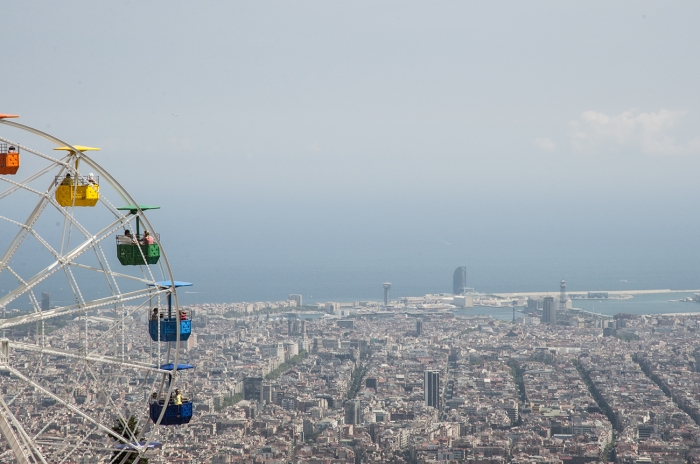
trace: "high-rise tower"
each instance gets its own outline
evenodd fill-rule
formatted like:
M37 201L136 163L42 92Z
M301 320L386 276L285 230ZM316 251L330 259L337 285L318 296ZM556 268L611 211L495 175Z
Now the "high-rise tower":
M425 404L426 406L435 407L436 409L440 409L440 375L439 371L426 370L424 373L424 388Z
M348 400L345 405L345 424L349 424L358 425L360 422L361 404L360 400Z
M544 298L543 305L542 322L553 326L557 326L557 315L555 302L554 297L549 296Z
M51 302L50 304L51 293L49 292L43 292L41 293L42 299L42 304L41 302L42 311L47 311L51 309Z
M562 311L566 309L567 296L566 295L566 285L565 280L562 280L560 284L560 290L559 309L562 310Z
M390 282L386 282L383 284L384 292L384 304L385 306L388 305L389 299L389 293L391 288L391 284Z
M466 291L466 266L460 266L454 271L453 278L453 295L463 295Z
M243 399L249 401L257 401L262 405L263 397L263 377L245 377L243 380Z

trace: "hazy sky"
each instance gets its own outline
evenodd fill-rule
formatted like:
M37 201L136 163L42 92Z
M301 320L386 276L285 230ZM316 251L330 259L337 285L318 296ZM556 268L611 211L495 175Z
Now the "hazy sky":
M453 267L466 264L472 282L486 289L519 290L564 278L581 288L599 281L585 277L620 270L599 284L614 283L641 269L651 277L639 285L700 285L699 221L700 113L700 5L692 2L85 2L2 2L0 14L6 27L1 39L0 112L19 113L21 121L74 143L102 147L96 158L140 201L164 207L153 215L168 255L185 280L208 279L202 272L232 275L231 299L283 298L324 274L326 288L376 288L380 299L382 280L393 280L400 290L402 278L428 283L424 291L449 291ZM267 293L250 289L273 269L279 274Z

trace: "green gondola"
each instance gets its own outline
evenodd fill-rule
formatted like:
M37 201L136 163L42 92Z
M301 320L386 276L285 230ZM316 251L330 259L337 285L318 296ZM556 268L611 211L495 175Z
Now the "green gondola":
M137 215L136 220L136 235L119 235L116 237L117 243L117 257L122 265L144 265L157 264L160 257L159 236L156 234L153 238L152 243L148 243L149 232L147 231L141 235L140 226L140 219ZM139 205L138 208L133 205L121 206L117 210L128 211L135 216L139 209L143 211L161 208L157 206Z

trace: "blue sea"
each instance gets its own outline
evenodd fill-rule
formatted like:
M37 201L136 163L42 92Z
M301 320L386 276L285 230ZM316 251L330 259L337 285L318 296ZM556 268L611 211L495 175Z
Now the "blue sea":
M557 192L533 179L533 186L541 187L541 193L505 191L497 198L498 185L454 196L426 191L417 183L414 194L376 197L359 192L350 200L334 193L321 191L311 200L280 196L262 204L257 198L254 211L242 204L230 204L232 214L216 216L211 240L200 240L201 225L194 221L171 221L170 216L161 215L167 254L178 279L196 283L183 297L182 302L273 301L286 299L290 293L302 294L304 302L382 300L384 282L392 282L391 297L420 296L429 293L452 293L452 274L459 265L467 267L467 285L479 292L558 292L561 279L566 280L568 291L669 289L682 290L700 289L700 216L692 214L695 197L684 194L685 202L675 202L657 190L600 192L590 189L574 198ZM471 181L465 173L465 185Z
M700 261L695 252L664 255L623 253L580 253L574 258L565 254L538 254L534 252L506 253L460 253L461 258L440 247L427 246L406 250L406 254L372 253L370 249L340 256L330 252L327 260L320 254L313 258L299 254L286 260L259 262L253 259L227 262L223 260L209 263L191 262L184 266L175 265L183 279L194 282L194 286L180 293L180 303L277 301L286 299L290 293L302 294L304 303L335 301L346 302L383 299L383 282L392 282L390 298L452 292L452 274L457 266L467 266L467 285L482 293L529 292L558 292L560 280L566 279L568 291L596 291L670 289L675 290L700 289ZM641 313L689 311L694 305L686 303L668 303L669 294L637 296L630 301L575 301L578 307L606 314L621 312Z
M664 201L652 208L654 200L641 198L609 204L611 198L561 205L548 197L542 202L507 194L501 203L481 203L478 192L470 199L468 213L460 200L421 197L376 205L374 199L337 201L319 191L318 200L297 203L275 196L275 200L244 209L243 201L229 205L231 213L212 215L209 223L199 221L205 217L193 207L179 210L172 205L153 215L167 258L176 279L195 283L177 294L182 304L273 301L286 300L290 294L301 294L305 303L337 301L346 302L383 299L383 282L391 282L391 298L452 292L452 275L457 266L467 266L467 285L482 293L559 292L559 282L566 279L568 291L642 290L659 289L686 290L700 289L700 216L688 214L689 205ZM652 313L686 311L694 306L686 303L668 303L666 295L639 296L627 302L576 302L584 308L610 314L621 312ZM57 304L71 298L42 282L36 292L51 292ZM106 252L116 254L116 245L108 245Z

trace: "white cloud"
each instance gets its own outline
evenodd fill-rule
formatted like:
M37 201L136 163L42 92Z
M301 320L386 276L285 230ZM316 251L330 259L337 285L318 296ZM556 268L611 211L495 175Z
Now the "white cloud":
M574 147L580 150L586 150L599 148L636 147L646 154L653 155L672 155L700 151L700 138L695 138L687 143L678 143L671 134L671 130L683 119L686 111L661 109L657 112L643 113L633 108L620 114L612 116L591 110L583 113L579 119L570 122L569 131L569 136Z
M550 139L546 137L542 137L536 138L533 142L536 147L548 152L554 152L556 149L556 144Z

